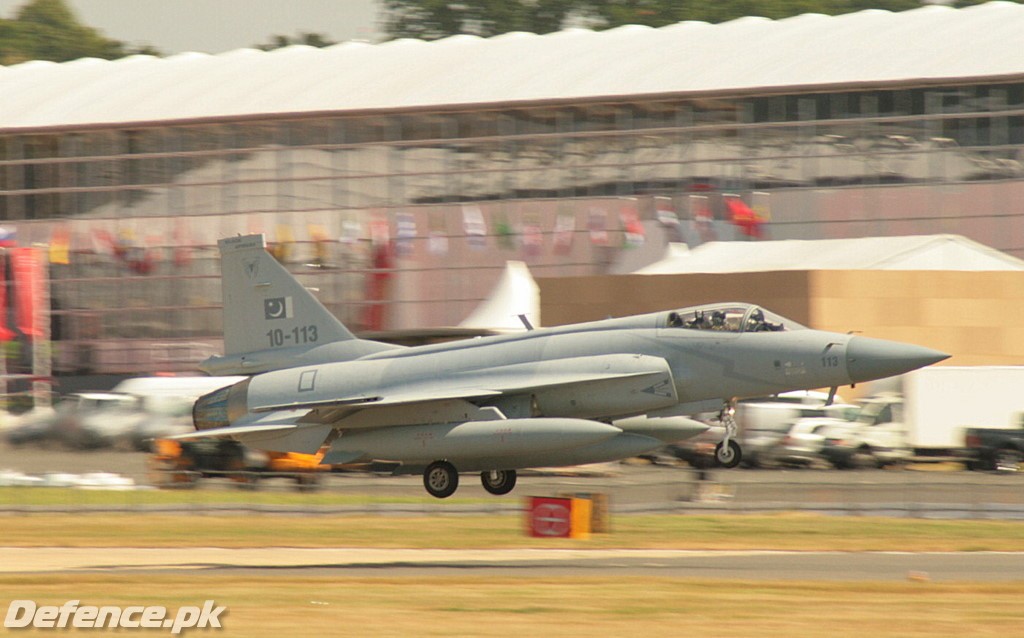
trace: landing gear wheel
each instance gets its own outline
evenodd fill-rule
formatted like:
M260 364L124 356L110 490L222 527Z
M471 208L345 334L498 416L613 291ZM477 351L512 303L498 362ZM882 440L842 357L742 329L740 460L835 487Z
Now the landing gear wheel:
M436 461L428 466L424 472L424 486L428 493L437 498L446 498L450 496L457 490L458 484L458 474L454 466L446 461Z
M736 399L731 399L724 404L719 416L719 420L725 428L725 435L722 441L716 446L714 457L719 466L728 469L737 467L742 459L742 452L739 444L734 440L738 433L738 427L734 417Z
M481 472L481 481L484 488L487 492L496 495L503 495L512 491L516 484L517 475L515 470L494 470Z
M721 441L716 447L714 457L717 463L722 467L729 469L737 467L740 463L742 459L742 452L739 444L735 440Z

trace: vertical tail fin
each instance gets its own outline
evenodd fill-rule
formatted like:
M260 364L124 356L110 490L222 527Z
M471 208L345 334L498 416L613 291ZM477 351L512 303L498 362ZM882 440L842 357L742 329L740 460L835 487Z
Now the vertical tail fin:
M265 249L265 240L262 234L225 238L218 242L221 257L222 273L225 356L261 351L317 345L355 339L354 335L281 265Z

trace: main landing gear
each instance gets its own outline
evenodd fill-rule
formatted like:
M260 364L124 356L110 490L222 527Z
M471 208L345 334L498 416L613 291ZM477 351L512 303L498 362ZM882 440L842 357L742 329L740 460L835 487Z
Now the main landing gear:
M487 492L496 495L503 495L509 493L516 486L517 474L515 470L493 470L481 472L481 481L484 488Z
M446 461L436 461L428 466L424 472L424 485L428 493L437 498L446 498L452 495L457 490L459 479L458 474L454 466Z
M735 409L735 400L725 403L719 416L720 420L725 429L725 435L722 441L716 446L714 457L716 462L722 467L729 469L737 467L742 459L742 451L740 445L734 440L738 432L737 425L734 417Z
M423 475L424 487L429 494L437 498L446 498L452 495L458 489L459 477L456 468L447 461L435 461L426 468ZM481 473L481 483L486 491L495 495L503 495L512 491L516 484L517 474L515 470L489 470Z

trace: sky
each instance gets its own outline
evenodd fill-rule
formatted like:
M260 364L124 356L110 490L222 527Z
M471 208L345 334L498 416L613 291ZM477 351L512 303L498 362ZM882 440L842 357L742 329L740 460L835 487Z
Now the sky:
M268 42L272 35L295 35L300 32L320 33L335 41L379 39L377 0L65 0L83 23L99 30L108 37L136 45L148 44L167 54L189 51L216 53ZM0 17L11 18L27 0L0 0Z

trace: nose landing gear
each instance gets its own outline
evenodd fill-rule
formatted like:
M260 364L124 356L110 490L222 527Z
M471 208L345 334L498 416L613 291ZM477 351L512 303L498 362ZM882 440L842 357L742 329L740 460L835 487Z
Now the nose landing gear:
M720 413L719 418L725 429L725 435L722 441L716 446L714 457L716 461L721 467L729 469L737 467L742 459L742 451L740 445L734 440L738 432L737 425L734 417L735 411L735 400L730 400L723 407Z

